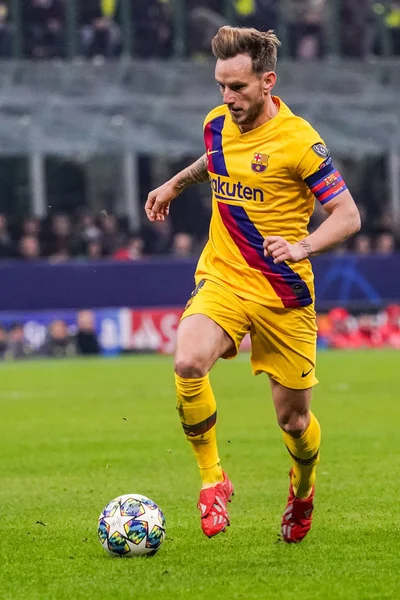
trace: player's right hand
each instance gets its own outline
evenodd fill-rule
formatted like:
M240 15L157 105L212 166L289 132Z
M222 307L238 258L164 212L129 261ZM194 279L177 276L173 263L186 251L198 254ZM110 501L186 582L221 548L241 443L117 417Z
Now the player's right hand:
M147 216L150 221L164 221L168 215L171 201L179 195L179 192L171 182L167 182L149 193L145 206L145 211Z

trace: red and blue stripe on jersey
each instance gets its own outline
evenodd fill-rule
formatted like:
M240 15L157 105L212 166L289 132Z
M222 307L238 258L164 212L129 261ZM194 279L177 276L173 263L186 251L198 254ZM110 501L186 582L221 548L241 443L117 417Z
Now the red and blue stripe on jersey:
M322 164L318 171L304 180L317 200L323 205L330 201L343 191L347 189L347 187L341 175L333 166L331 156Z
M207 123L204 129L204 138L207 156L208 166L208 171L223 176L228 176L228 173L223 152L222 139L222 129L223 129L226 116L222 115L213 119Z
M232 205L218 202L219 213L226 228L245 260L250 267L258 270L263 274L281 301L285 308L295 308L310 305L312 300L308 286L297 273L292 270L286 262L275 264L272 257L264 255L263 244L264 238L252 222L242 206Z

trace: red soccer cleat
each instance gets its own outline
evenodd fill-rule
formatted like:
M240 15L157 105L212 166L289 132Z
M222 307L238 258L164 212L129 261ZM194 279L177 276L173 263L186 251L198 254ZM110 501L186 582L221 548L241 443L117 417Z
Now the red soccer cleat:
M309 497L305 499L298 498L294 495L292 483L290 482L288 502L282 518L281 532L283 540L287 543L297 543L301 542L311 528L312 520L314 492L315 492L314 485Z
M197 507L201 512L201 526L205 535L210 538L225 530L230 524L227 508L227 502L231 502L231 498L234 494L233 485L224 472L224 480L213 487L201 490L199 500Z

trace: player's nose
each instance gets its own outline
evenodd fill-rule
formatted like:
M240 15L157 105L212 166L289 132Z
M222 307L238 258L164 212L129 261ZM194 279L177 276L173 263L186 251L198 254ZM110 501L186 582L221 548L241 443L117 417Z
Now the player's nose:
M235 100L235 98L233 94L229 90L225 90L223 97L223 99L224 103L229 105L233 107Z

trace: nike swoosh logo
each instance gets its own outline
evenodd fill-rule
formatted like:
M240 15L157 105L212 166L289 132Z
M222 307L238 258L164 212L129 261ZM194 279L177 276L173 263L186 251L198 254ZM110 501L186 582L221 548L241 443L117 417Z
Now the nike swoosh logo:
M302 375L302 379L303 378L310 374L313 369L312 367L310 370L305 373L304 372L303 370L301 377Z
M219 150L207 150L207 155L209 156L215 153L219 152Z

